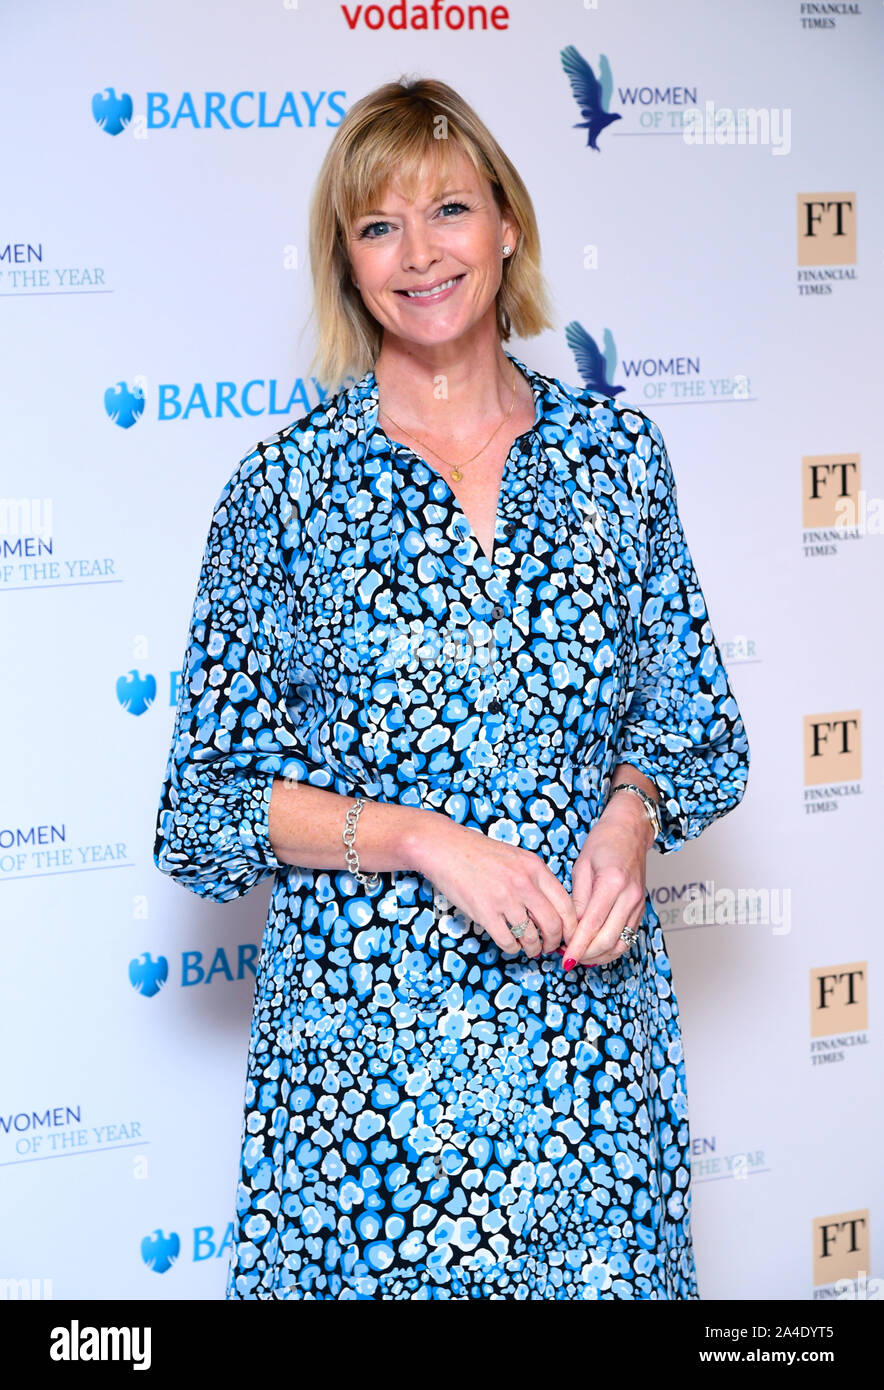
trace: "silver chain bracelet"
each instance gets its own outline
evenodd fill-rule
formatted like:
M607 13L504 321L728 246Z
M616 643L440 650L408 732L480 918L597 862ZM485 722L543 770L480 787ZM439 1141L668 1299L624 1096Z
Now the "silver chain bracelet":
M359 859L354 847L356 823L365 803L363 798L357 797L354 806L349 809L346 816L345 830L342 835L342 839L347 847L346 859L348 868L355 878L369 888L373 889L380 886L380 876L376 873L372 875L366 875L359 871Z

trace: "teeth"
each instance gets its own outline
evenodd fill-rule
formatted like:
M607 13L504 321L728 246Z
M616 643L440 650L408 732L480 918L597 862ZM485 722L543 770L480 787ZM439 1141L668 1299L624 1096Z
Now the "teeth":
M416 291L406 291L408 297L425 297L437 294L446 289L455 283L458 277L452 277L452 278L433 288L428 290Z

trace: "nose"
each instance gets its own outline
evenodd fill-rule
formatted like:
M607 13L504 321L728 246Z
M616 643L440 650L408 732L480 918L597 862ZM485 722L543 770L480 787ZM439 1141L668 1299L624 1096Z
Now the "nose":
M413 221L407 221L405 226L402 245L403 269L416 269L422 272L438 258L435 250L433 229L427 226L421 218Z

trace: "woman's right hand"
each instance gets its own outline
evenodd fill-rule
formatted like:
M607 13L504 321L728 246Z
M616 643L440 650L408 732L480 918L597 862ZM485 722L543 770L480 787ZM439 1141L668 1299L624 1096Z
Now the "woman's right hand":
M577 927L577 914L571 896L543 860L533 851L488 836L474 827L463 826L440 812L425 811L426 818L412 833L410 857L417 869L455 906L487 932L503 951L512 952L521 949L531 958L556 950L564 938L569 941ZM514 938L507 923L520 924L530 915L533 922L519 939Z

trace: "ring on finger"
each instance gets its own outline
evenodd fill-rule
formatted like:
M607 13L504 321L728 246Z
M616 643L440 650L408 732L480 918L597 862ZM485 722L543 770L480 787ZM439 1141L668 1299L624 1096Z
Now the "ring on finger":
M625 941L625 950L615 948L614 953L601 958L592 964L599 965L603 965L612 964L622 956L628 953L631 949L634 943L638 938L639 932L637 928L624 927L620 934L620 940Z
M514 938L518 940L522 938L527 930L534 924L532 919L529 913L524 921L516 924L511 924L507 922L509 929Z

